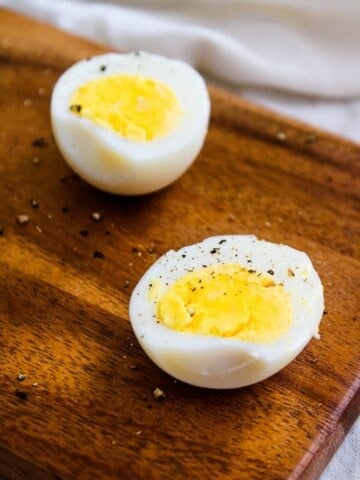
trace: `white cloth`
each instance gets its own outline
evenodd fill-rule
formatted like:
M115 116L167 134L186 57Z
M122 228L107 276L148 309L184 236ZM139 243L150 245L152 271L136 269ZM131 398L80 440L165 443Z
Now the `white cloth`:
M114 47L127 50L144 49L162 54L181 58L194 65L210 77L227 84L245 96L285 113L360 142L360 0L145 0L96 2L92 0L0 0L0 5L4 5L56 25L61 28L107 44Z
M259 103L360 142L360 0L145 0L97 2L93 0L0 0L0 4L50 23L69 31L123 50L145 50L183 59L198 68L209 77ZM360 421L358 420L331 463L322 475L321 480L354 480L360 478Z

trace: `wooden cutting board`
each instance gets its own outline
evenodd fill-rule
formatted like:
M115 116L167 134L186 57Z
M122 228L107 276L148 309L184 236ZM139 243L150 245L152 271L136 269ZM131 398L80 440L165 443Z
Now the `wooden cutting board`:
M65 68L78 59L106 50L4 10L0 14L0 354L0 475L10 479L300 479L316 479L359 414L359 232L359 172L360 146L274 114L215 88L211 88L212 114L209 134L203 151L191 169L177 183L157 193L136 198L111 196L88 186L69 170L55 146L49 124L49 102L54 82ZM193 243L213 234L253 233L267 240L286 243L309 253L324 283L327 308L321 326L321 341L313 340L293 363L272 378L251 387L228 391L214 391L188 386L163 373L143 354L130 328L127 311L130 292L147 267L166 250ZM153 391L157 386L166 393L165 401L154 401ZM27 225L16 222L20 214L30 217ZM99 212L103 218L95 223L91 213ZM104 258L94 258L94 252L102 252ZM27 377L19 382L19 373Z

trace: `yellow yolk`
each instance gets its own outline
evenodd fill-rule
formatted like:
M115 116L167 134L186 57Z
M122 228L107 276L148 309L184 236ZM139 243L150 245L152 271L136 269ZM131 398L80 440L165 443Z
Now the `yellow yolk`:
M70 103L70 110L76 114L117 133L127 139L138 141L149 141L163 137L169 133L179 124L182 113L176 97L172 90L163 83L156 80L138 75L114 75L95 79L79 87L72 96Z
M150 298L157 300L157 319L163 324L178 331L202 335L210 335L224 337L229 337L251 342L269 342L275 340L286 332L290 327L292 315L290 296L285 290L282 284L276 284L270 275L248 270L235 264L226 264L217 266L209 266L187 274L176 281L165 293L160 296L161 289L156 281L150 286Z

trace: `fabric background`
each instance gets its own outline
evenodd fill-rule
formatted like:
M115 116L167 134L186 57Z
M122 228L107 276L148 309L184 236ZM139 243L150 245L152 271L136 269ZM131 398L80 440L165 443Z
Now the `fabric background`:
M117 0L102 2L91 0L0 0L0 6L5 6L53 24L65 30L123 50L145 50L185 60L200 70L207 78L252 100L278 111L341 135L360 143L360 0L141 0L125 1ZM358 420L322 476L320 480L354 480L360 478L360 420Z
M0 4L15 9L56 25L61 28L124 50L146 49L161 54L182 58L197 67L211 79L215 79L247 97L279 111L317 125L356 141L360 142L360 0L145 0L97 2L93 0L0 0Z

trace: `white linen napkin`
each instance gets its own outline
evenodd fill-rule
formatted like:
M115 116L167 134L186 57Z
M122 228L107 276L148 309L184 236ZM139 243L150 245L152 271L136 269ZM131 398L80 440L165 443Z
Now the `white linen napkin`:
M355 0L144 0L101 2L91 0L0 0L0 4L54 24L68 31L102 42L119 49L132 50L144 49L166 55L181 58L197 67L207 75L234 88L245 96L270 107L360 142L360 2Z
M279 111L342 135L360 143L360 0L145 0L97 2L93 0L0 0L0 6L5 6L53 24L63 29L122 50L145 50L182 59L194 65L209 77L253 100ZM320 480L354 480L360 477L360 420L358 420L323 475Z

